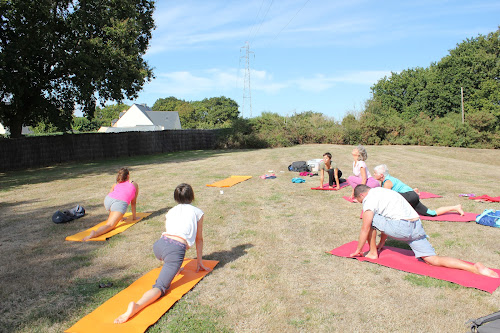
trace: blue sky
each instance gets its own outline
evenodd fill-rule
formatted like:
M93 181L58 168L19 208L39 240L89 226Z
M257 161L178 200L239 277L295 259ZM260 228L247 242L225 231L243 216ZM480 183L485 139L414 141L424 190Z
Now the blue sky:
M387 74L409 68L429 66L431 62L438 61L464 39L495 31L500 23L500 1L479 0L475 1L426 1L320 0L174 1L158 0L155 13L156 27L145 60L153 67L156 78L145 85L137 100L124 102L146 103L151 107L157 99L172 96L189 101L221 96L232 98L239 104L244 117L250 117L250 98L243 99L245 71L245 44L249 42L250 58L251 116L255 117L266 111L286 115L312 110L340 120L349 112L359 112L370 95L370 87Z

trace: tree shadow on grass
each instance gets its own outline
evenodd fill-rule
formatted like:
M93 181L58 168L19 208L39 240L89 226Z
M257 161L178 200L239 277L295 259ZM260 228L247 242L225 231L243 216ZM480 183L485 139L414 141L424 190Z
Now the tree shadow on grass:
M211 260L215 260L220 261L214 269L219 269L223 267L227 264L247 254L247 249L251 248L255 245L247 243L248 244L243 244L236 246L234 246L231 250L221 251L214 252L208 255L204 255L202 259Z
M197 161L229 153L244 151L251 151L251 149L239 150L227 149L229 150L198 150L171 152L151 155L143 155L128 157L119 157L105 160L73 162L44 167L15 171L0 172L0 192L7 191L22 185L44 183L56 180L72 178L76 180L93 175L98 175L107 174L114 177L121 167L127 167L131 169L131 174L133 178L133 169L152 164L165 164L174 163L176 164L184 162Z

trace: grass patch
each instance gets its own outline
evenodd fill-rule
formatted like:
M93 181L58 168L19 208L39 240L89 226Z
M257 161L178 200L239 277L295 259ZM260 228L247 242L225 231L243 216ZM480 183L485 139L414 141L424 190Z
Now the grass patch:
M414 285L427 288L444 288L457 289L462 288L460 285L446 281L441 280L433 278L426 276L417 275L413 274L407 274L404 278L404 280L409 282Z
M411 250L410 246L406 243L402 241L397 240L388 238L386 241L385 245L388 246L392 246L392 247L404 249Z
M220 324L220 318L224 316L226 312L207 306L201 305L197 302L194 302L181 300L174 305L166 314L162 316L158 322L147 330L147 333L158 333L169 332L173 333L190 332L214 332L229 333L234 331Z

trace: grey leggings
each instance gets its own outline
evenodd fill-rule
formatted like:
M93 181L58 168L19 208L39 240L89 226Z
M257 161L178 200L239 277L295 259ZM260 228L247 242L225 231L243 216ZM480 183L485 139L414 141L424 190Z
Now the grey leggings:
M178 241L166 237L162 237L155 242L153 246L153 250L156 257L164 262L163 266L153 288L158 288L161 292L161 296L164 296L166 292L169 288L172 281L176 275L183 262L186 250L186 245Z

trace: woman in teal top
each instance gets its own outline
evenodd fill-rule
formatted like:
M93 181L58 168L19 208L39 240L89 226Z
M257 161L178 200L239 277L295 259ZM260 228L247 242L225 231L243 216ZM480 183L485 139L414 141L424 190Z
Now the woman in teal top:
M388 168L385 164L375 166L373 178L381 182L381 186L385 188L391 189L401 194L415 210L420 216L437 216L452 211L456 211L461 215L465 215L461 205L440 207L435 210L431 210L421 203L419 196L413 189L398 179L389 175Z

